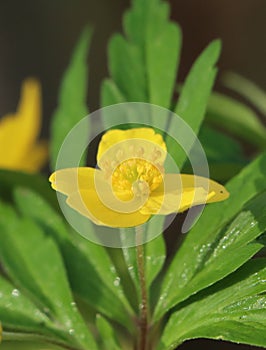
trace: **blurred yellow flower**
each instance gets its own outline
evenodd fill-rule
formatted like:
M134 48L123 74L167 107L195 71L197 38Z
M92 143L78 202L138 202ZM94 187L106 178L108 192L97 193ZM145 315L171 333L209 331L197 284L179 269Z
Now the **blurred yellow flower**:
M15 114L9 114L0 119L0 168L30 172L36 172L43 166L47 159L48 155L48 150L47 143L43 141L37 141L41 125L41 88L39 83L36 79L29 78L24 81L22 86L20 99L17 111Z
M99 145L97 156L98 169L86 167L62 169L53 173L49 179L54 189L66 195L68 205L97 224L112 227L129 227L141 225L150 219L151 215L166 215L172 213L182 212L195 205L225 200L229 195L223 186L207 178L183 174L164 174L164 163L167 151L166 146L160 134L156 134L152 128L136 128L127 130L111 130L105 133Z

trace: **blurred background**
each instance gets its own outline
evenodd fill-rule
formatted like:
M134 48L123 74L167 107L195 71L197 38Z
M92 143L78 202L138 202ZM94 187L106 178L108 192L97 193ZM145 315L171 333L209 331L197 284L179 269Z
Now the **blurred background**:
M90 72L88 101L91 112L99 107L99 88L101 80L107 76L106 45L110 36L116 31L121 31L121 15L130 4L130 0L55 0L51 1L43 0L0 0L0 7L0 116L10 112L15 109L18 98L21 81L28 76L35 76L40 79L43 87L43 109L45 121L43 132L46 137L49 133L48 128L50 117L56 106L59 84L75 44L84 25L90 23L94 29L94 34L89 59ZM205 46L214 38L222 38L223 48L219 64L220 72L227 70L232 70L250 79L265 89L266 85L265 63L266 59L265 35L266 29L266 0L185 0L171 0L172 18L181 25L183 33L183 47L179 79L183 79L192 63Z
M88 60L90 69L88 101L90 111L96 110L99 106L99 89L101 80L108 75L107 69L106 48L109 37L116 31L121 31L121 16L131 2L127 0L55 0L51 1L43 0L0 0L0 7L0 116L15 110L18 101L21 83L23 79L29 76L35 76L41 80L43 91L43 111L44 121L42 136L49 137L49 121L57 103L58 90L63 73L69 61L72 51L81 31L86 24L90 23L95 30ZM223 48L219 64L220 73L229 70L239 73L257 84L262 88L266 89L266 73L265 69L266 55L265 37L266 29L266 0L260 0L182 0L169 1L172 8L172 19L180 23L183 33L183 47L179 79L183 79L187 73L192 63L205 46L214 38L222 38ZM252 349L252 347L212 341L196 340L187 343L181 346L182 350L199 348L206 349ZM216 87L219 91L219 77Z

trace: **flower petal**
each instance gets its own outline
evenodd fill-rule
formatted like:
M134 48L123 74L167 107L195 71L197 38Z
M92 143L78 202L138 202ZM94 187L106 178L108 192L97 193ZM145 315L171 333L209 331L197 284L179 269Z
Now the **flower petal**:
M13 164L15 169L20 170L30 172L36 172L43 167L46 162L48 158L48 143L44 141L40 141L40 142L36 144L30 149L29 153L25 155L24 159L23 159L19 162L17 164Z
M78 192L81 190L89 190L95 188L95 176L98 176L98 178L102 178L101 171L93 168L85 167L80 167L78 168L69 168L58 170L51 175L49 179L51 183L52 188L64 194L68 195L72 193Z
M12 168L23 159L33 146L38 135L40 127L41 107L40 84L34 79L26 79L22 86L22 91L17 113L13 115L8 115L3 118L0 123L0 167Z
M167 174L164 178L164 183L151 194L148 200L140 211L144 214L156 214L165 215L177 212L182 212L196 205L225 200L229 195L224 187L216 182L203 177L193 176L195 175L175 174Z
M229 193L228 192L224 186L208 178L197 176L184 174L180 174L183 188L196 187L201 187L207 191L208 193L208 199L207 203L223 201L227 199L229 197ZM167 177L167 181L172 182L176 182L175 175L169 174L169 177ZM209 195L212 194L212 196Z
M122 213L112 210L104 205L100 199L95 189L91 189L89 190L82 190L76 193L72 193L68 196L67 203L68 205L98 225L102 225L110 227L132 227L140 225L144 223L150 219L150 215L141 214L141 213L137 211L132 213Z
M116 155L120 152L124 153L124 160L131 158L140 156L147 160L154 156L156 151L156 163L163 163L166 155L166 146L161 135L156 133L152 128L134 128L132 129L124 130L120 130L116 129L108 131L104 134L99 144L97 156L97 161L98 165L102 168L102 163L108 158L115 162L116 158ZM108 156L104 156L105 153Z

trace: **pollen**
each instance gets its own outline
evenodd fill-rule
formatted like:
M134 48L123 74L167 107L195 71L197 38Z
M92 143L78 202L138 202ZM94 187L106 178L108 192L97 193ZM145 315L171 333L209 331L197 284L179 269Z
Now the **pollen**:
M131 191L133 194L138 196L145 195L153 191L162 183L163 179L163 170L161 166L157 166L146 160L141 158L131 158L124 161L117 166L114 170L112 174L112 186L115 191Z

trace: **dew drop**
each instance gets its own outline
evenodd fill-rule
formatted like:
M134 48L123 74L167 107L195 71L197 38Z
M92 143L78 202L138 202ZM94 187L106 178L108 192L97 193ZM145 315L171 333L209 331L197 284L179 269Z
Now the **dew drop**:
M70 328L68 332L70 335L74 335L75 331L72 327L71 330Z
M17 289L13 289L12 293L11 293L13 297L19 297L20 295L20 291Z
M146 306L142 303L140 303L139 306L139 310L143 310L145 307Z
M241 317L240 315L240 320L246 319L247 317L247 315L242 315Z
M74 302L70 302L72 303L70 304L73 310L76 311L77 311L77 307L76 302L72 301Z
M118 277L116 277L114 281L114 285L117 286L121 285L120 284L120 278Z
M111 266L110 269L112 273L115 273L116 271L115 267L113 266Z

